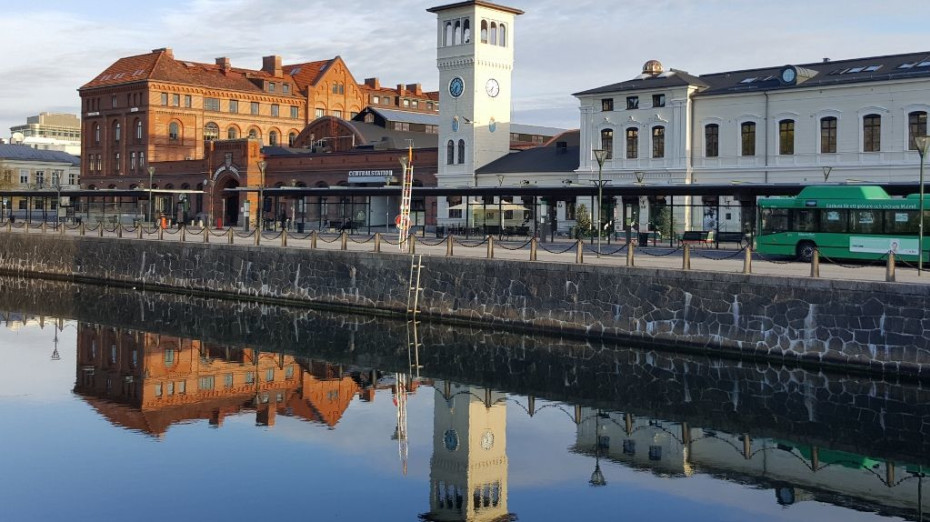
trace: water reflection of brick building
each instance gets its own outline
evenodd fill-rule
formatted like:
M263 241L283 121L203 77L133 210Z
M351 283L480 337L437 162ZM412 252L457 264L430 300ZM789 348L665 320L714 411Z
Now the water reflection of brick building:
M215 426L221 426L226 416L254 410L257 425L273 426L277 414L290 415L334 427L361 387L342 367L306 360L299 361L294 356L258 351L247 348L234 348L211 345L200 341L135 331L80 324L78 331L76 392L114 424L158 436L163 435L171 425L192 420L205 419Z

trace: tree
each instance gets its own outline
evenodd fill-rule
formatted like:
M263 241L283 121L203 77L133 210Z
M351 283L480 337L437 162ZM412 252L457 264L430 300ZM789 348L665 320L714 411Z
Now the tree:
M664 238L672 237L672 232L671 211L669 207L665 205L655 207L655 212L652 221L656 231Z
M576 236L580 237L583 235L590 235L592 223L590 215L587 208L583 203L576 208Z

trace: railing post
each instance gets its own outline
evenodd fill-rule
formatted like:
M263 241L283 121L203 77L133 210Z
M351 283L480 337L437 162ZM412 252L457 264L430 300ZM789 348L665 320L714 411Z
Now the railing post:
M635 266L635 255L634 251L635 247L632 241L631 241L627 243L627 247L626 264L629 267Z
M453 235L449 234L446 239L446 257L453 257L454 249L454 245L453 247L454 242Z
M7 232L12 232L12 221L7 220Z
M494 256L494 240L493 236L489 235L487 237L487 243L488 241L487 248L486 257L491 260Z
M537 261L537 250L538 246L536 237L532 237L530 241L530 261Z
M58 229L59 235L64 235L65 226L64 222L60 222L59 225L59 231Z
M374 252L376 253L380 253L381 249L381 234L380 232L376 232L374 238Z
M684 271L690 270L690 244L685 243L683 246L682 269Z
M344 229L341 234L341 250L345 251L346 249L347 251L348 238L347 233Z
M819 269L820 268L819 249L815 248L812 255L811 262L811 278L819 278L820 274Z
M210 233L209 229L207 226L203 226L205 227L202 227L202 232L204 236L203 242L205 243L209 243L209 239Z
M311 236L311 249L316 249L317 247L318 235L318 231L317 230L313 230Z
M281 237L281 246L286 248L287 244L287 239L288 233L286 228L282 228Z
M888 258L886 268L886 276L885 278L886 282L896 282L895 267L895 256L894 252L888 252Z
M179 242L183 243L184 242L186 241L186 227L185 225L181 225L179 237Z
M143 230L144 226L141 222L137 225L136 234L137 239L142 239L143 235Z
M257 227L254 229L255 235L254 243L256 246L260 245L261 241L262 230L261 227Z
M85 236L85 225L83 221L82 221L80 225L80 236Z
M158 238L160 241L164 239L164 229L163 227L159 227L158 230Z
M231 227L227 229L228 244L232 245L234 242L234 232L232 227Z
M752 250L750 246L747 246L745 250L743 270L743 274L751 274Z
M117 236L118 238L122 238L123 236L123 228L121 224L117 225Z
M415 254L416 252L416 245L417 241L415 233L408 235L409 249L409 253L411 254Z
M47 222L45 221L43 221L41 228L42 234L45 235L47 231Z
M583 240L579 239L576 243L576 261L575 259L576 264L583 264L583 252L584 244Z
M104 222L100 221L98 221L98 237L103 237L104 227Z

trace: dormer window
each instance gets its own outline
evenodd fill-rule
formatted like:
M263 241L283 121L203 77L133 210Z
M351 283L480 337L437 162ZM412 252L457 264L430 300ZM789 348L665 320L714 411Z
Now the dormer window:
M268 92L272 92L271 93L275 92L276 88L276 84L273 82L269 82L268 85Z
M290 87L289 83L284 83L282 86L282 92L285 94L289 94L290 92Z

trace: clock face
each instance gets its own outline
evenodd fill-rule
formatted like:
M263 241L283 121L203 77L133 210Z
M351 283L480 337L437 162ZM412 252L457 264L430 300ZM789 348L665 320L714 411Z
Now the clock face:
M486 90L487 94L491 97L496 97L500 91L500 87L498 81L492 78L486 82Z
M488 450L492 449L494 442L494 435L490 430L486 430L483 434L481 438L481 446L484 450Z
M449 92L452 97L457 98L463 94L464 90L464 80L460 77L455 77L450 81L449 88Z
M453 429L448 429L444 434L444 444L447 450L451 452L456 450L459 444L457 432Z
M795 70L791 68L787 68L782 71L782 79L784 83L791 83L795 80L796 76Z

